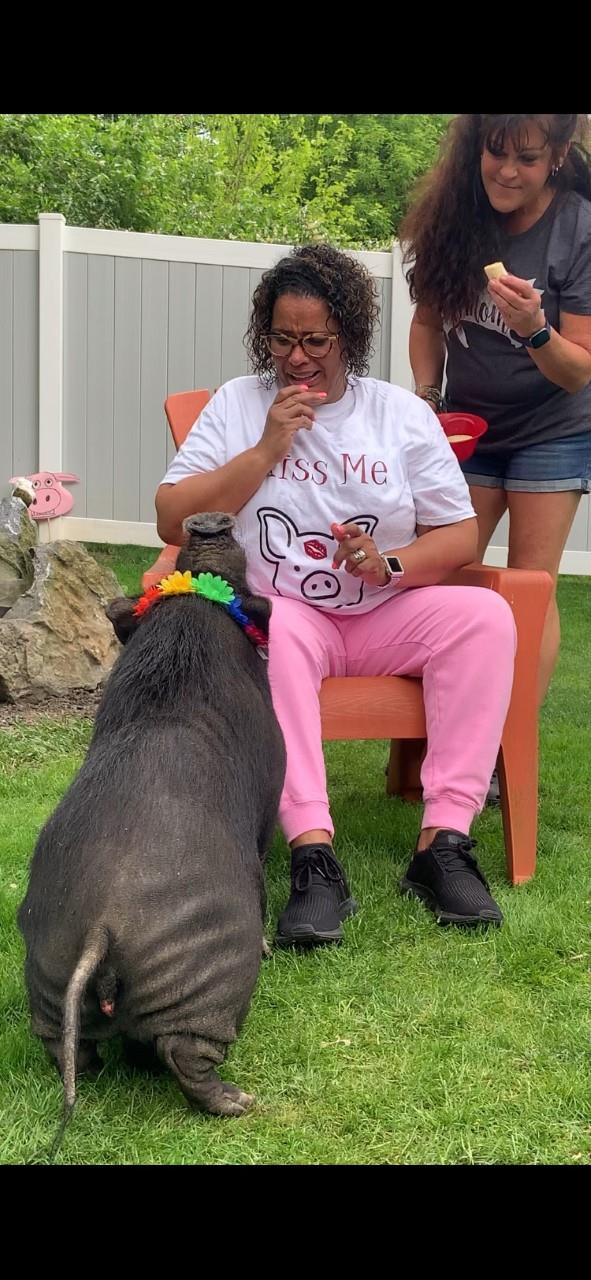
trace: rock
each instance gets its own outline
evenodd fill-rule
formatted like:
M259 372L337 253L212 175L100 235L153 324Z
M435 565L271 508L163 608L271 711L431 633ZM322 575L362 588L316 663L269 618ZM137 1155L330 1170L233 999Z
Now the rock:
M35 496L35 488L32 480L27 477L22 476L14 478L11 482L13 486L12 492L12 496L21 498L27 508L33 503Z
M120 645L104 612L105 605L115 597L124 593L114 574L100 566L84 547L68 540L36 547L34 554L32 584L0 621L0 701L14 702L23 699L38 700L49 696L60 696L74 689L94 690L107 676L120 650Z
M0 500L0 611L10 608L15 602L33 583L33 552L38 540L38 526L29 516L25 502L19 498L14 497Z

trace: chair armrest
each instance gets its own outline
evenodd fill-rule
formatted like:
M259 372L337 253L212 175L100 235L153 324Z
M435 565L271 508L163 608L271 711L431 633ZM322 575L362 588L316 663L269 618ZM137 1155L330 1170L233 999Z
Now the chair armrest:
M494 590L506 599L513 609L518 624L523 621L529 634L539 632L540 640L548 605L552 592L552 579L550 574L544 571L494 567L473 563L455 572L446 582L453 585L466 585L484 587Z
M517 633L517 647L511 713L519 714L520 708L531 704L530 699L532 691L537 685L541 640L549 601L552 593L553 583L551 575L544 571L492 567L474 563L457 571L446 580L446 584L483 587L496 591L509 603L514 616Z

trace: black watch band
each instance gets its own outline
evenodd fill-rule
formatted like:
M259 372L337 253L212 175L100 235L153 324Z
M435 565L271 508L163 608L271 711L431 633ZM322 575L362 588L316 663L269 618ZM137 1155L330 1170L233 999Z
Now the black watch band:
M513 331L510 331L512 336L525 348L538 349L547 343L550 339L552 330L549 322L547 320L543 326L533 334L526 338L522 337Z

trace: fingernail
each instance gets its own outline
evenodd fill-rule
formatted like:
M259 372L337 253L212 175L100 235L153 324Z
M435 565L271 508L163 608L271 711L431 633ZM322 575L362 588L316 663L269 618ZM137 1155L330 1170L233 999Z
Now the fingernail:
M332 561L332 566L330 566L334 569L337 569L338 567L338 566L335 560Z
M325 392L320 392L316 394L324 399L327 395L327 393Z

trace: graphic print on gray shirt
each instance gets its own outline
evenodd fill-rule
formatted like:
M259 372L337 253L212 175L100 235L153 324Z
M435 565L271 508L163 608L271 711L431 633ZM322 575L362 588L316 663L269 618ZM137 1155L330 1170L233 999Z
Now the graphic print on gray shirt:
M483 292L476 306L455 327L444 325L447 348L446 407L451 410L478 413L489 422L489 429L478 445L483 454L579 434L591 429L591 384L575 394L568 393L544 377L525 348L521 347L510 333L483 282ZM527 232L503 238L501 258L509 273L527 281L542 293L542 307L551 326L560 332L560 312L591 316L591 203L573 192L556 196L542 217Z

